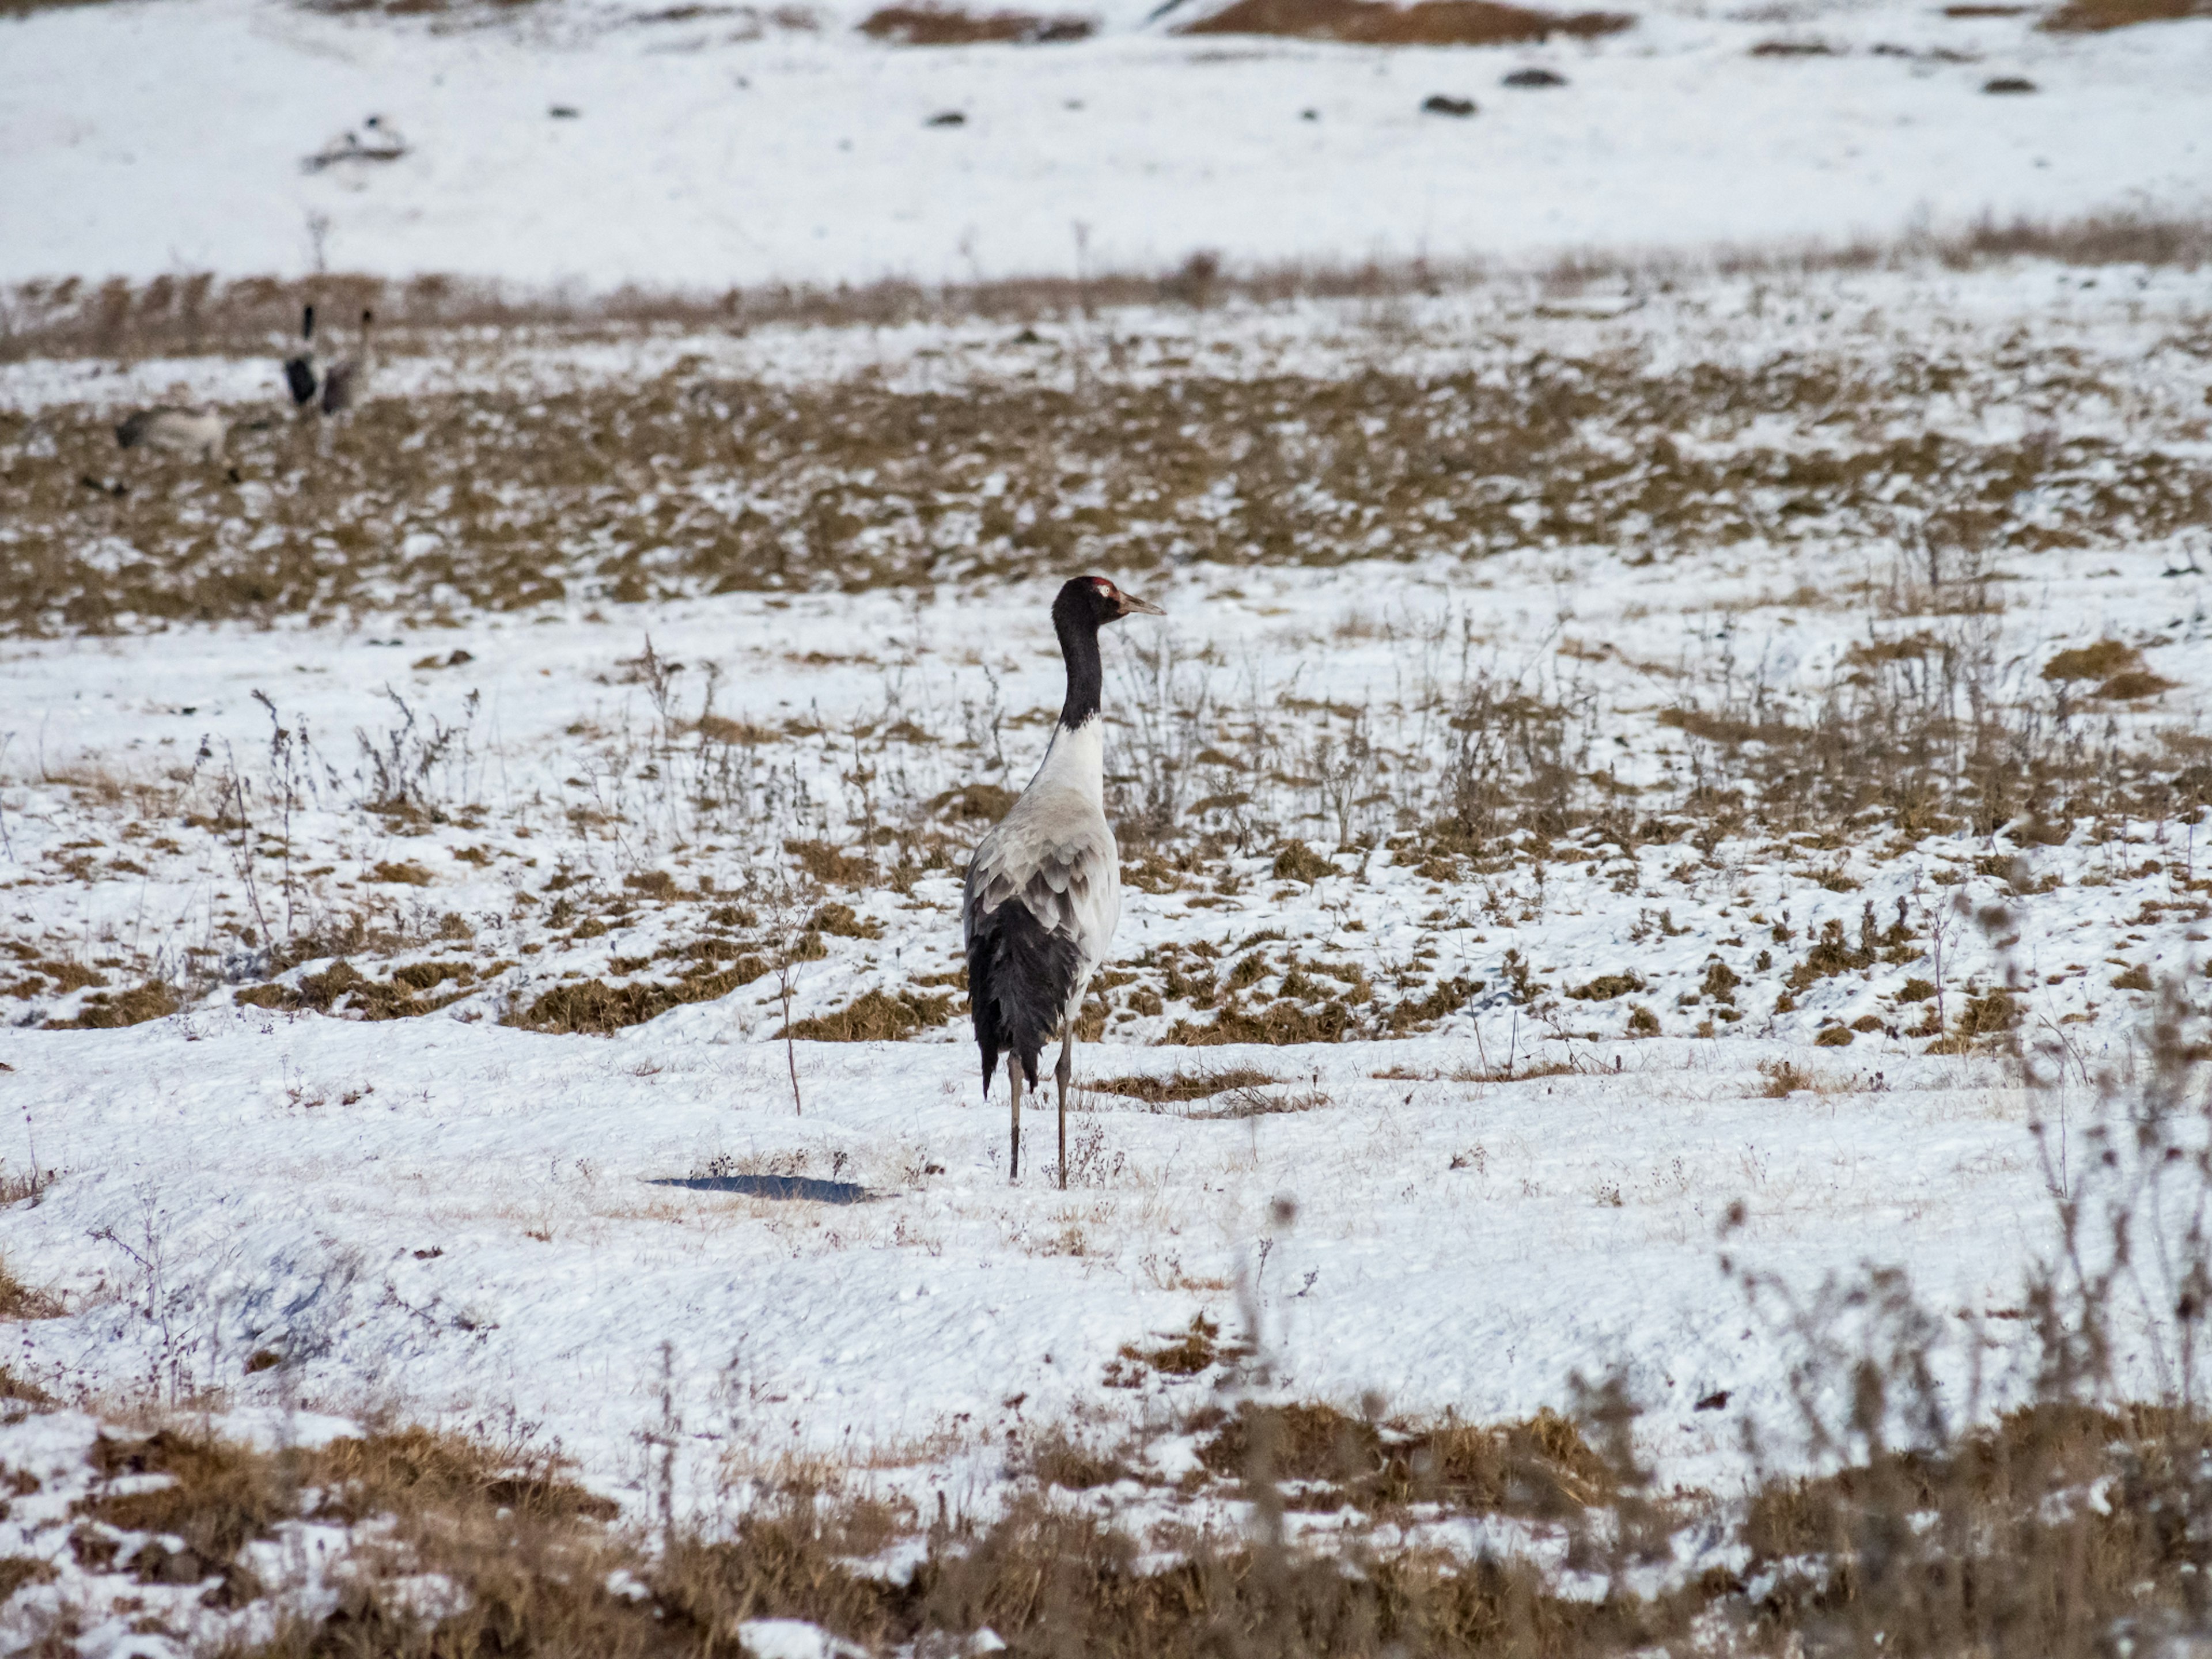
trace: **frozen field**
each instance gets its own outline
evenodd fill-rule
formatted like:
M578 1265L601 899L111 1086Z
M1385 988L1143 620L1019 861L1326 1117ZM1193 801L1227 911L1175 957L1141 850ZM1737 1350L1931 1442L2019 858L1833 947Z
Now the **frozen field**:
M1275 1527L1262 1404L1368 1449L1382 1474L1290 1461L1288 1536L1348 1559L1514 1564L1548 1609L1711 1598L1605 1650L1761 1650L1815 1547L1757 1528L1762 1481L1867 1453L1802 1432L1850 1409L1838 1348L1863 1340L1972 1424L2048 1394L2049 1326L2030 1287L2067 1200L2111 1196L2096 1127L2147 1100L2197 1101L2211 946L2212 311L2200 267L1889 258L1858 270L1612 264L1346 301L1174 305L892 326L397 329L368 406L329 434L283 416L270 355L0 360L0 1638L90 1655L302 1651L372 1604L453 1632L496 1598L439 1529L613 1521L571 1577L640 1626L537 1650L646 1652L687 1618L675 1564L793 1505L836 1516L820 1572L887 1597L942 1595L947 1541L1077 1516L1158 1577ZM0 252L0 274L300 271L312 212L337 269L684 285L1064 270L1079 219L1099 265L1506 253L1894 232L1912 219L2200 206L2207 23L2057 36L2033 19L1867 7L1714 17L1674 10L1589 46L1400 52L1176 37L1117 13L1077 45L917 52L714 9L410 22L187 0L0 21L0 193L40 228ZM1167 609L1107 639L1108 786L1127 889L1115 958L1085 1006L1064 1192L1047 1108L1009 1184L1003 1081L981 1097L957 942L961 868L1039 757L1062 689L1046 606L1066 574L1095 569ZM799 1615L880 1651L1059 1650L1010 1602L832 1604L782 1586L696 1619L760 1658L830 1652ZM2106 1401L2195 1398L2174 1345L2193 1239L2111 1297ZM465 1522L426 1523L339 1447L407 1448L422 1425L489 1459ZM112 422L153 398L211 404L230 425L223 466L118 453ZM1571 1503L1437 1475L1456 1435L1534 1444ZM1550 1410L1598 1440L1615 1376L1662 1520L1644 1522ZM406 132L402 160L302 174L298 156L372 110ZM178 1449L207 1431L262 1450L276 1497ZM2189 1200L2147 1180L2142 1237L2172 1242ZM2201 1121L2122 1163L2199 1169ZM126 94L86 106L83 64L121 55ZM219 1486L233 1520L213 1544L183 1497ZM1543 62L1566 88L1492 90L1505 68ZM177 101L214 88L236 118L207 131ZM1468 89L1473 123L1419 115L1423 95ZM2036 97L1983 97L1996 72L2032 75Z

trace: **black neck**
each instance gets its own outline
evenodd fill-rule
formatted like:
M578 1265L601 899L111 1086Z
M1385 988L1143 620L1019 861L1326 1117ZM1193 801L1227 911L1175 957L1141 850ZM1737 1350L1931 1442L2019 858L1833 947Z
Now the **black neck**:
M1066 693L1060 719L1061 726L1073 730L1100 713L1103 681L1097 623L1091 615L1079 614L1055 614L1054 623L1066 669Z

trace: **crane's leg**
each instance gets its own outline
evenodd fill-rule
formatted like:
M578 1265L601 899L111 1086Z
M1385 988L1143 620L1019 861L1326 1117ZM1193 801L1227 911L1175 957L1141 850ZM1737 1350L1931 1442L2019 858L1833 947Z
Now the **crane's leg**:
M1075 1041L1075 1022L1071 1018L1066 1023L1063 1042L1055 1069L1058 1094L1059 1188L1063 1191L1066 1189L1068 1173L1066 1133L1067 1093L1073 1069L1072 1054Z
M1010 1184L1018 1178L1020 1147L1020 1125L1023 1085L1024 1082L1020 1060L1018 1054L1010 1054L1007 1058L1007 1072L1012 1104L1011 1146L1009 1173Z

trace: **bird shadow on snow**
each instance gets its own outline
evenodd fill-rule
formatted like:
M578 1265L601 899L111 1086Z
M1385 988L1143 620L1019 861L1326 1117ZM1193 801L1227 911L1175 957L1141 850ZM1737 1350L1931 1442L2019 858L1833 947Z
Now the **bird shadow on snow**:
M860 1184L794 1176L736 1174L680 1177L651 1178L648 1184L775 1200L793 1200L843 1205L867 1201L872 1195Z

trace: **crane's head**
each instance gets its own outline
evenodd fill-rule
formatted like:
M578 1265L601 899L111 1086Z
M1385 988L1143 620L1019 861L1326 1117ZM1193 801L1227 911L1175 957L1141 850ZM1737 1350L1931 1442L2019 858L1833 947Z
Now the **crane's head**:
M1076 578L1065 584L1053 606L1055 622L1064 619L1085 621L1093 628L1135 614L1165 615L1163 608L1125 592L1109 580L1097 575Z

